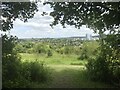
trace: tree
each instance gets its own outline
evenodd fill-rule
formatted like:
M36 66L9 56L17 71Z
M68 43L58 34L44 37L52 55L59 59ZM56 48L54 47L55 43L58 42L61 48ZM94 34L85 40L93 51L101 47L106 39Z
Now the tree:
M43 82L47 80L48 72L46 67L45 69L44 63L40 63L40 62L36 60L35 62L23 62L22 63L21 58L15 49L14 49L17 42L17 37L12 37L14 36L7 37L9 36L6 35L2 36L2 47L3 45L2 50L2 87L5 88L28 88L32 87L34 81L35 82Z
M3 85L3 89L5 87L10 87L8 86L12 84L12 82L13 81L17 78L18 78L20 74L20 70L21 66L20 63L21 65L20 58L17 54L17 52L13 49L15 46L17 38L12 36L8 37L6 36L8 35L4 35L3 37L2 35L2 75L3 77L2 78L3 82L2 80ZM16 84L14 83L13 83L14 86Z
M16 45L17 37L10 36L8 37L7 35L3 35L2 38L2 66L3 70L2 74L3 76L2 78L3 88L14 87L27 87L29 83L25 78L24 74L21 74L21 70L23 72L21 63L20 58L17 53L14 49L15 45ZM17 18L25 22L29 19L32 18L37 10L37 5L36 3L26 2L2 2L1 6L2 10L2 17L1 15L2 21L2 30L0 31L7 31L11 29L12 27L13 29L13 20L14 22ZM23 70L26 71L28 70Z
M104 40L105 43L100 47L99 46L100 51L98 54L96 51L97 56L98 57L89 59L88 64L86 66L88 71L91 76L91 79L104 81L106 82L113 83L115 85L120 87L120 46L119 48L120 42L120 35L118 34L114 35L107 35L107 36Z
M50 14L54 19L53 24L52 22L51 26L57 25L59 23L63 25L61 26L65 27L66 23L68 25L73 25L77 28L80 28L82 24L83 25L87 25L87 27L92 28L95 32L99 31L99 33L103 33L104 31L109 30L112 32L115 32L115 29L118 29L120 25L120 19L119 21L120 11L120 2L47 2L43 4L50 4L51 8L53 8L53 10Z
M119 48L120 42L119 44L120 38L119 40L120 34L120 29L119 31L120 26L120 22L119 18L120 14L120 2L80 2L47 2L43 4L49 4L53 10L50 14L54 19L54 21L49 25L53 26L56 25L60 23L64 28L66 24L69 25L73 25L77 28L79 28L83 25L85 25L89 28L93 29L95 31L93 32L98 32L101 36L102 37L100 41L101 46L99 50L100 50L100 52L96 58L94 59L89 60L87 65L86 66L88 71L92 78L108 82L117 83L117 86L120 86L120 51L119 53L120 46ZM109 30L111 35L108 35L105 37L102 36L105 31L106 31Z
M1 6L2 8L2 31L6 31L11 29L12 27L13 29L13 20L14 22L17 18L25 22L27 22L28 19L33 18L34 15L36 11L38 11L37 7L37 3L33 2L35 3L31 2L2 2Z

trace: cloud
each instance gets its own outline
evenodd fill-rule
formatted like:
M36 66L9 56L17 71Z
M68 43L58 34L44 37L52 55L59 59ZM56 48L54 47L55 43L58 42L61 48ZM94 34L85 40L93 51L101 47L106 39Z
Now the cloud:
M52 10L49 5L45 5L45 6L40 3L38 3L38 10L40 11L36 12L36 13L33 18L28 20L29 21L25 23L18 19L14 22L14 27L11 31L11 34L14 35L18 36L20 38L30 38L35 37L39 38L40 36L40 38L47 37L55 37L53 38L61 37L65 37L78 36L82 36L87 34L85 33L93 34L93 31L88 28L87 28L84 26L83 26L79 29L77 29L73 26L68 26L67 24L66 28L64 28L59 24L57 25L52 29L49 24L52 23L53 19L54 18L48 15L44 16L41 15L43 11L45 11L49 13L52 11Z

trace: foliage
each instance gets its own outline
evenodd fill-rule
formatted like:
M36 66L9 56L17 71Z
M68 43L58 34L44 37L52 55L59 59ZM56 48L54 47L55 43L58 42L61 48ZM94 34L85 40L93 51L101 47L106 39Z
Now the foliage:
M114 35L107 35L107 37L103 39L103 42L105 42L101 44L103 44L100 48L101 53L100 51L99 55L97 55L96 59L89 60L87 66L88 72L89 72L92 79L101 80L101 81L110 82L114 84L119 86L120 82L120 76L119 78L120 74L120 49L119 44L120 46L120 39L119 41L120 35L118 34ZM118 39L115 38L117 37Z
M71 54L73 50L73 47L69 46L65 46L64 49L64 54Z
M17 71L19 70L20 62L20 58L18 57L16 52L14 50L13 52L14 45L15 47L15 42L16 38L15 38L11 36L12 37L7 37L7 35L3 35L5 36L2 36L2 47L3 45L2 50L2 57L3 63L2 61L3 67L3 82L5 78L6 79L10 79L10 80L17 76L18 76L19 73Z
M2 8L2 17L6 19L2 19L2 30L4 31L11 30L9 29L13 28L13 21L16 21L14 20L19 19L25 22L29 19L32 18L33 18L34 15L37 10L38 12L37 7L37 3L33 2L2 2L2 6L1 4Z
M49 57L53 55L53 54L51 50L48 50L47 56Z
M80 52L81 50L80 57L77 58L81 60L82 60L91 58L96 56L97 50L99 46L99 42L97 41L84 41L81 47L81 48Z
M43 65L45 64L41 62L38 62L37 60L33 62L26 62L22 63L23 67L22 75L28 80L31 82L43 82L47 80L48 74L47 68Z
M81 25L86 25L90 28L94 29L95 32L99 31L100 34L107 30L113 31L113 34L115 35L108 35L106 39L101 40L101 45L100 50L101 52L94 58L90 60L89 61L87 65L88 72L89 72L93 79L104 81L108 82L109 81L118 85L120 85L120 51L119 47L120 45L119 41L120 42L119 38L120 38L119 32L120 32L118 29L120 25L120 21L118 18L120 15L120 10L119 5L120 7L120 2L103 2L99 3L87 2L76 2L72 3L68 2L48 2L48 4L50 4L53 9L53 11L49 14L54 17L54 21L51 25L51 26L60 23L65 27L65 24L71 25L75 25L76 28L80 28ZM29 85L29 81L30 77L26 77L26 74L21 74L22 69L23 69L21 65L20 59L15 50L13 49L15 45L15 41L16 39L12 37L7 37L7 35L3 36L3 51L2 55L3 63L2 68L3 66L3 87L21 87L19 86L28 87ZM16 2L18 3L8 2L2 2L2 11L3 9L2 16L2 23L3 31L11 30L9 29L13 28L13 21L17 19L17 18L25 22L28 20L26 19L32 18L37 10L37 8L36 3L26 2L28 3ZM39 66L39 65L35 63L31 63L27 66L30 67L30 68L27 75L34 75L37 77L33 79L38 79L38 75L40 75L40 72L36 73L31 73L35 70L38 70ZM41 49L38 45L37 51L38 48L38 53L45 52L47 51L43 45ZM64 49L64 45L58 45L59 49L65 50L65 52L68 53L66 50L69 50L69 48ZM73 44L72 43L68 41L71 46ZM118 34L115 34L114 32L118 32ZM83 54L86 53L86 50L82 50L85 51ZM26 47L24 48L30 48L28 47L24 46Z
M77 28L80 28L82 24L83 25L87 25L87 27L91 28L96 32L98 31L100 35L100 40L101 46L99 50L98 55L95 57L90 58L89 63L88 61L87 67L88 71L93 78L98 80L105 81L110 81L119 85L120 85L120 52L119 45L120 47L119 41L120 43L119 37L120 39L120 32L119 28L120 24L120 20L118 20L118 18L120 15L120 2L107 2L103 1L105 2L98 2L100 3L94 2L47 2L43 4L50 4L50 5L53 9L53 10L50 14L54 19L53 23L50 25L53 26L59 24L59 23L63 25L64 28L66 24L69 25L73 25ZM107 37L103 38L103 36L102 36L105 31L110 31L110 34L112 35L107 35ZM84 56L84 53L83 54Z
M16 45L15 50L19 53L32 53L45 54L49 54L47 53L53 52L51 53L56 52L60 54L75 54L79 55L80 54L81 44L81 43L85 41L83 41L79 39L73 38L68 39L66 38L62 39L64 38L60 39L52 39L48 38L44 39L33 39L35 40L31 39L27 40L28 39L20 39L18 40L18 44ZM49 51L50 49L50 52Z
M38 54L32 53L34 54L24 53L20 53L22 62L33 62L37 59L39 61L45 62L43 63L47 65L49 66L50 65L54 65L52 66L57 65L65 65L63 66L68 65L70 65L72 63L83 63L84 66L86 62L87 64L87 60L81 61L83 60L79 60L77 59L78 55L70 54L66 55L64 54L62 55L55 52L53 52L54 56L52 56L48 58L47 58L45 54L40 55Z
M20 59L17 54L13 49L15 46L16 36L15 38L11 36L12 37L7 37L7 35L3 35L5 36L2 36L2 47L3 45L2 50L2 58L3 62L2 60L2 66L3 70L2 74L3 78L2 76L3 80L3 87L6 87L6 85L11 82L12 84L12 80L14 80L19 77L20 71L19 73L21 66ZM8 83L6 83L7 81Z
M64 48L62 47L55 50L60 54L64 54Z
M86 48L85 47L82 51L82 52L79 58L77 58L81 60L88 59L88 55L87 52L88 52Z
M39 43L35 45L34 48L35 52L40 54L41 53L46 53L47 52L46 48L43 44Z
M56 50L57 52L61 54L70 54L74 53L73 50L73 46L64 46L60 48L58 47Z
M14 49L18 52L20 53L24 53L26 50L20 43L18 44L16 44Z
M77 28L80 28L82 24L83 25L87 25L90 28L94 29L95 32L99 31L99 33L101 33L107 30L114 31L112 32L117 31L114 29L118 29L120 24L120 20L118 20L118 18L120 15L120 7L119 9L120 2L47 2L43 4L49 4L53 10L50 14L54 19L53 24L52 22L51 26L59 24L59 23L63 25L64 28L66 24L69 25L73 25Z
M35 51L33 49L34 43L28 41L26 42L19 42L19 39L17 44L16 44L14 49L19 53L31 53Z
M6 36L8 35L4 35L3 37L2 35L2 43L3 41L2 46L3 46L2 49L2 70L3 68L2 76L3 76L2 78L3 88L16 88L23 87L21 88L27 87L31 87L31 82L41 82L46 81L48 76L47 71L47 69L45 68L43 63L39 63L38 61L32 62L26 62L22 63L21 60L20 56L17 53L14 48L16 43L17 38L12 36L8 37Z
M99 57L95 59L93 58L94 59L89 59L88 64L86 66L89 74L91 78L91 79L95 80L106 81L107 82L110 78L108 80L108 67L106 66L108 66L104 59L103 60L102 56Z

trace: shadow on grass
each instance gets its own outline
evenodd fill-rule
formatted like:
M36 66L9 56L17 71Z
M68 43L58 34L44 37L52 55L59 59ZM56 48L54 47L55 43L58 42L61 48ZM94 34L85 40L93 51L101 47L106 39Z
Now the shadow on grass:
M92 81L89 79L89 75L87 74L85 69L82 67L76 68L78 67L71 69L73 68L67 68L61 67L62 69L57 70L59 69L55 67L53 68L52 66L51 71L51 77L48 82L43 84L42 88L112 88L112 86L101 82L96 82Z

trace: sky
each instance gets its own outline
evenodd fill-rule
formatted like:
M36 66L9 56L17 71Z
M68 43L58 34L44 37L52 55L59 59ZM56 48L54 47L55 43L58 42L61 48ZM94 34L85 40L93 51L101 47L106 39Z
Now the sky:
M54 26L54 28L51 28L50 23L52 23L53 19L54 18L48 15L44 16L41 15L43 11L48 12L46 13L50 13L52 10L49 5L42 5L42 3L38 3L38 10L40 11L36 12L36 13L33 18L28 20L28 22L24 23L24 22L18 19L17 18L15 22L14 20L13 27L14 28L10 30L10 34L14 36L17 36L19 38L54 38L69 37L74 37L85 36L87 34L96 35L93 32L93 30L91 30L88 28L85 27L87 26L83 26L79 29L77 29L73 26L68 26L67 24L66 28L64 28L60 25L62 24L57 24L59 25Z

